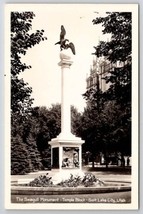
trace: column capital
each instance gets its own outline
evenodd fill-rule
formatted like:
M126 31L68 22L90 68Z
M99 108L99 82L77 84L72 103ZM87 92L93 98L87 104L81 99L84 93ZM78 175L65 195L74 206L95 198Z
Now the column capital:
M60 55L60 59L62 60L58 63L59 66L64 67L68 67L69 68L73 63L73 55L70 49L65 49L61 51L59 55Z
M69 68L73 63L74 62L66 59L62 59L58 64L59 66L64 67L68 67Z

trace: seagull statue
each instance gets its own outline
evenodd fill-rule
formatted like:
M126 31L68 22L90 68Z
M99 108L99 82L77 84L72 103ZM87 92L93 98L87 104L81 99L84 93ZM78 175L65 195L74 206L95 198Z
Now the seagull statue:
M61 30L60 37L60 41L54 44L56 45L57 44L61 44L62 42L63 40L64 42L64 38L66 34L66 31L63 25L61 25Z
M75 49L75 47L73 43L71 41L68 45L67 43L67 48L70 48L73 54L75 55L76 54Z
M64 49L68 49L69 47L74 55L75 55L76 51L75 53L75 47L73 43L71 41L70 43L68 39L65 39L66 31L63 25L61 25L60 40L61 41L56 42L55 45L59 44L60 46L61 51Z

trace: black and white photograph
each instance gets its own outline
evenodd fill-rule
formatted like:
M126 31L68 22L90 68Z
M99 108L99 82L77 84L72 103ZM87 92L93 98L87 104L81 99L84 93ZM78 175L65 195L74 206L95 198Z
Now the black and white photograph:
M138 210L138 77L138 4L5 4L5 120L5 209L55 209L107 210L111 209L124 210Z

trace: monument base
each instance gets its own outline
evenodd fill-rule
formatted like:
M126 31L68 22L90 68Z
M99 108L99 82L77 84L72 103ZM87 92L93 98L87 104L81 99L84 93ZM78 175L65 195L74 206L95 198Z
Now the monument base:
M61 182L62 181L64 181L70 178L72 174L75 178L75 176L80 176L82 178L84 176L84 172L82 170L78 169L60 169L62 170L56 169L52 169L51 173L48 173L50 174L48 175L52 177L52 180L53 184L57 184Z
M60 133L57 137L52 139L49 143L51 146L56 145L58 145L62 143L63 145L64 143L67 144L68 142L68 145L73 144L78 145L78 146L84 143L84 139L83 141L80 137L77 137L71 133Z
M81 153L82 155L81 146L84 142L81 138L77 137L71 133L60 133L57 137L57 138L52 139L49 143L51 146L51 164L52 168L51 172L51 176L53 179L53 183L55 183L55 184L60 182L63 180L70 178L70 176L71 174L75 176L81 176L83 175L82 168L82 160Z

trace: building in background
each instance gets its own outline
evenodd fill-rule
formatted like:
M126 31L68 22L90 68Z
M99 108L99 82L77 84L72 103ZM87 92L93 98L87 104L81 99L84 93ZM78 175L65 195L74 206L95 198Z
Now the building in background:
M111 67L111 63L106 60L100 59L96 57L96 59L95 56L93 59L93 63L90 68L90 73L86 80L87 86L87 88L85 89L89 90L96 87L98 82L100 90L105 91L109 88L109 84L107 84L104 78L107 75L109 75L109 71Z
M124 63L122 62L112 63L104 57L105 58L100 58L94 57L93 59L93 63L90 68L90 73L89 75L86 79L87 86L86 89L89 90L96 87L98 83L99 85L99 89L103 92L104 92L109 88L110 84L111 83L106 83L105 78L106 76L110 75L110 71L116 67L120 67L124 66Z

